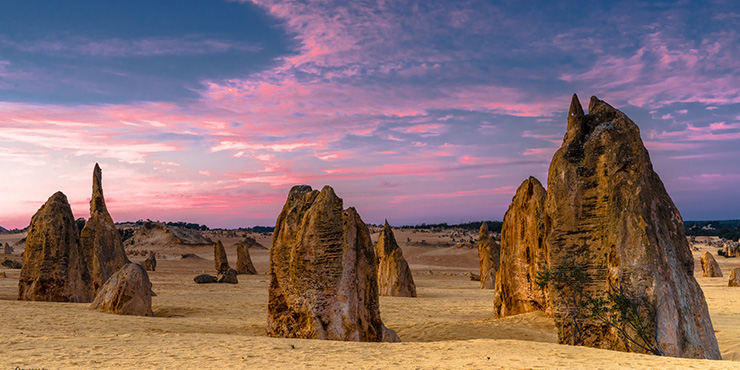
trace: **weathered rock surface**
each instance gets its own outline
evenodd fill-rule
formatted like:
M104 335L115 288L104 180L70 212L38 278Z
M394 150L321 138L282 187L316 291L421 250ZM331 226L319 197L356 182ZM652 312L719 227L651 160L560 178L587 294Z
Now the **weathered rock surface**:
M400 341L395 333L384 326L380 316L375 256L369 231L354 208L343 209L343 203L330 186L326 186L319 192L306 185L293 187L277 220L270 252L270 278L267 332L269 336L280 337L379 342Z
M148 271L156 271L157 262L156 258L156 254L152 251L149 256L143 263L143 267Z
M219 239L214 245L214 258L215 268L217 272L227 271L231 268L229 265L225 249L221 241Z
M80 242L85 252L86 260L92 279L95 295L102 285L117 271L129 263L124 250L120 235L107 209L102 188L102 170L96 163L93 173L92 196L90 202L90 217L80 232Z
M217 280L218 283L223 283L236 284L238 283L237 272L234 268L230 268L229 269L225 271L221 271L218 273Z
M13 254L14 250L10 245L6 242L4 246L4 254L8 255Z
M256 268L253 265L249 251L250 245L256 244L256 240L248 236L245 241L241 241L236 245L237 249L237 263L236 272L239 274L257 274Z
M202 274L195 277L194 278L194 282L199 284L212 283L218 283L218 277L207 274Z
M95 299L92 303L89 309L98 311L125 315L153 316L152 307L152 285L145 269L141 265L134 263L128 263L112 275L101 287Z
M495 285L496 274L500 266L500 245L494 240L489 231L486 223L484 222L481 226L477 243L479 260L480 264L481 289L494 289Z
M736 268L734 268L731 272L728 283L728 287L740 287L740 267Z
M723 277L722 272L718 264L712 255L709 251L705 251L702 255L700 259L702 270L702 277Z
M534 177L529 177L518 188L510 206L505 214L501 234L501 264L496 277L496 284L494 296L494 313L497 318L535 311L541 311L552 316L552 309L549 303L547 292L540 289L535 282L537 271L546 269L548 265L547 251L544 244L545 234L544 222L545 218L544 206L546 197L546 192L541 183Z
M392 229L386 220L383 230L379 234L378 240L375 246L375 252L377 264L379 295L386 296L411 297L416 297L416 288L411 271L407 262L404 258L402 252L395 239Z
M23 264L19 281L19 299L35 301L78 302L86 303L92 301L93 297L92 280L85 259L85 254L80 244L77 226L66 196L62 192L57 192L49 198L31 219L24 254Z
M647 151L642 142L638 128L626 115L595 97L590 98L589 115L585 113L574 94L568 117L568 127L562 146L554 155L549 169L545 213L546 243L550 266L564 266L568 261L583 266L591 282L586 286L585 294L601 298L612 288L632 292L649 303L640 307L648 312L652 305L656 313L647 318L647 324L654 329L655 341L667 355L678 357L720 359L720 354L703 293L693 276L694 262L685 234L682 218L653 168ZM587 346L640 352L621 337L615 329L597 321L586 320L583 324L583 344ZM561 343L570 342L572 326L562 310L569 302L569 296L551 289L552 305Z

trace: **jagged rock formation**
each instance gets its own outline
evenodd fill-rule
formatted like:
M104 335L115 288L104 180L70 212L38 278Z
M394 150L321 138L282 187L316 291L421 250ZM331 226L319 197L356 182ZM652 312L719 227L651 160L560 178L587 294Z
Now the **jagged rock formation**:
M225 249L221 241L219 239L214 245L214 258L215 268L217 272L223 272L228 271L231 267L229 266Z
M247 237L245 241L241 241L236 245L237 249L237 263L236 272L239 274L257 274L256 268L253 265L249 251L250 245L257 244L255 238Z
M411 297L416 297L416 287L408 263L404 258L401 250L396 241L391 228L386 220L383 230L379 234L378 240L375 246L375 252L377 264L377 275L379 290L379 295L386 296Z
M270 278L267 332L268 336L299 338L378 342L400 341L396 334L384 326L380 316L375 257L369 231L354 208L343 209L343 203L330 186L326 186L319 192L306 185L293 187L277 220L270 252Z
M709 251L705 251L702 255L700 259L702 270L702 277L722 277L723 275L721 270L718 264Z
M143 263L143 267L148 271L155 271L156 269L157 262L156 258L156 254L152 251L149 256Z
M218 283L218 277L207 274L200 274L202 275L198 275L194 278L194 282L199 284L212 283Z
M637 295L648 303L640 307L649 312L653 307L655 314L646 317L648 325L654 328L654 340L667 355L678 357L720 359L720 354L703 293L693 276L694 262L684 231L682 218L653 168L647 151L642 142L638 127L623 113L595 97L591 98L588 115L584 112L575 94L568 115L568 128L561 148L555 153L549 169L545 213L546 244L551 268L569 263L583 267L590 281L584 292L589 296L602 297L611 289L621 289ZM585 320L583 324L583 345L611 349L637 351L612 328L597 321ZM561 308L566 307L570 298L561 291L551 290L552 304L561 343L569 342L573 327Z
M85 259L85 254L80 244L77 226L66 196L62 192L57 192L48 199L32 218L28 231L22 269L19 282L19 299L35 301L78 302L92 302L93 296L92 280Z
M236 284L238 283L237 272L234 268L230 268L227 270L218 272L217 281L219 283L223 283Z
M8 255L13 254L14 251L12 247L6 242L4 246L4 254Z
M504 217L501 234L501 259L502 263L497 273L494 297L494 313L497 318L540 310L551 316L552 309L549 303L549 298L546 290L539 289L535 282L537 271L546 269L548 265L547 251L544 244L545 236L545 216L544 207L546 196L546 192L541 183L534 177L529 177L518 188Z
M134 263L128 263L112 275L101 287L95 299L89 309L98 311L125 315L153 316L152 307L152 285L146 271L141 265Z
M95 295L108 278L122 267L129 263L124 250L120 235L106 207L102 186L102 170L96 163L93 173L92 196L90 202L90 217L80 233L80 242L85 252L86 260L92 279Z
M740 267L736 268L734 268L731 272L728 283L728 287L740 287Z
M496 274L500 266L500 245L494 240L489 231L485 222L480 227L477 247L478 245L478 253L480 264L481 289L494 289L495 287Z

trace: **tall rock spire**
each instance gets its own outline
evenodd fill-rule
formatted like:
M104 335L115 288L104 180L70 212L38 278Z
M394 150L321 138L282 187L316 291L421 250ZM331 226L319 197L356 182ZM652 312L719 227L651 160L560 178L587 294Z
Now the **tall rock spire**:
M403 256L402 252L395 239L392 229L385 219L385 224L383 229L380 233L375 248L378 276L379 295L386 296L416 297L416 287L408 264Z
M90 202L90 218L80 233L80 241L85 252L87 264L92 277L94 291L96 295L102 285L117 271L129 262L124 249L120 235L107 209L103 194L102 181L102 170L96 162L93 172L92 195Z

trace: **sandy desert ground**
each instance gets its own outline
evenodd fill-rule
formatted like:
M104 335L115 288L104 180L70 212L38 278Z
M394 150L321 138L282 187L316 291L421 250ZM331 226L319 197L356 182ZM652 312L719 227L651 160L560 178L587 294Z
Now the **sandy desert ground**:
M724 361L694 360L658 357L557 344L557 334L552 320L537 312L498 320L492 318L492 291L479 289L479 282L470 281L467 272L477 272L477 253L476 249L433 246L450 241L447 235L396 230L396 236L413 271L418 290L418 298L381 297L381 314L386 326L397 331L404 343L360 343L272 338L265 337L268 277L268 250L250 250L259 275L240 275L238 285L220 284L197 285L191 279L200 272L214 273L212 247L173 247L160 250L157 271L149 273L157 296L153 298L154 317L122 316L90 311L87 304L32 302L16 302L19 271L0 268L8 276L0 279L0 368L40 369L97 368L218 369L242 368L275 369L334 368L391 369L619 369L637 368L658 369L740 369L740 288L727 288L727 278L732 267L740 267L740 259L716 258L726 276L722 278L702 278L699 264L697 278L704 290ZM235 265L235 239L224 238L230 262ZM180 260L180 253L197 253L201 260ZM18 240L18 235L0 235L0 243ZM258 235L258 242L270 246L269 235ZM717 250L704 245L701 252L693 252L697 262L702 250ZM137 256L130 259L139 262L144 258Z

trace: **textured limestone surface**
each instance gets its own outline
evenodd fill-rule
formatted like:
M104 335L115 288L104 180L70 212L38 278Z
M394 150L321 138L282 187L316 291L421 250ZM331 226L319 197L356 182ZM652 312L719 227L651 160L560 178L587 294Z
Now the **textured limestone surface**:
M561 147L555 154L549 167L545 214L546 244L550 267L572 263L583 267L590 281L585 290L586 294L597 297L604 296L609 289L623 289L648 302L640 306L648 313L654 307L654 314L647 315L646 321L655 334L651 340L657 343L668 356L719 359L720 355L703 293L693 275L694 263L684 231L682 218L653 167L637 126L623 113L595 97L591 98L588 115L584 111L574 94L568 116L568 127ZM584 345L611 349L639 351L619 336L616 330L596 321L584 321ZM561 342L569 342L572 326L562 310L570 299L561 292L551 290L552 305Z
M535 311L542 311L552 316L552 309L549 303L549 296L546 289L542 290L535 284L537 271L545 269L549 266L547 252L545 245L544 207L546 192L541 183L535 177L529 177L518 188L504 217L501 235L501 261L504 261L498 270L494 295L494 312L496 317L502 317Z
M319 192L306 185L293 187L277 220L270 252L270 277L267 332L269 336L284 337L376 342L400 341L395 333L384 326L380 316L375 255L369 231L354 208L343 209L343 202L330 186L326 186Z
M93 290L92 281L85 258L85 254L80 244L77 226L66 196L60 191L51 196L32 218L28 232L19 282L19 299L33 301L79 302L86 303L91 302L93 298Z

